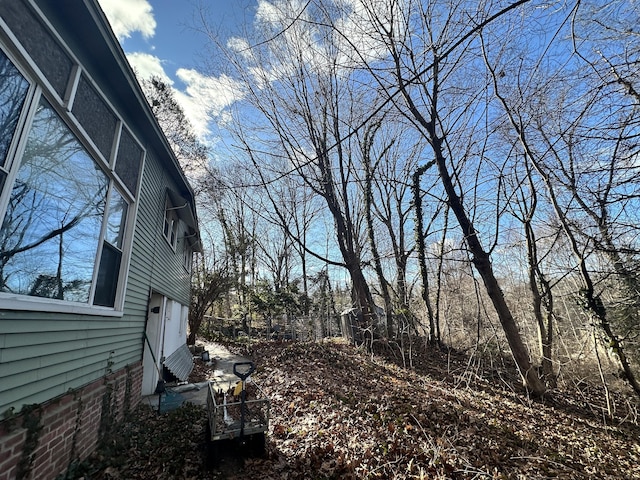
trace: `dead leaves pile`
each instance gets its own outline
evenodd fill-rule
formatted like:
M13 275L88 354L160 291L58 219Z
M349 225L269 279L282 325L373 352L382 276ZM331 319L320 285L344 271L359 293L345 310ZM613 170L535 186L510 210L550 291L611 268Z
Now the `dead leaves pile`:
M237 478L358 478L384 479L425 478L431 479L504 478L522 479L545 478L640 478L640 429L633 425L604 425L601 418L568 411L556 402L554 406L528 401L524 395L456 388L447 382L412 372L360 353L350 346L327 343L295 343L284 346L270 343L254 346L252 352L259 369L256 378L272 401L268 459L247 460L244 470Z
M141 405L124 420L113 434L104 440L97 450L84 462L71 468L63 478L83 480L130 480L137 479L146 480L167 479L198 480L202 479L202 446L206 421L206 410L200 406L186 404L179 408L161 415L147 405Z
M209 365L203 361L199 357L194 359L193 367L188 379L188 383L198 383L213 380L213 375L214 365Z

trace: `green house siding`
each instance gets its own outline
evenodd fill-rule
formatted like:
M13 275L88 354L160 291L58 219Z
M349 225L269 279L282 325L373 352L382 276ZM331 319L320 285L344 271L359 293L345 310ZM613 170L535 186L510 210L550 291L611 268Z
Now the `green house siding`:
M10 407L19 410L24 403L39 403L63 394L98 378L113 370L138 361L141 347L140 334L144 320L130 322L125 316L121 319L56 314L53 320L50 313L2 311L0 317L0 376L2 383L0 390L0 414Z
M148 287L181 303L188 305L190 298L190 275L183 265L183 250L185 246L183 223L181 226L175 252L162 235L167 188L178 190L175 180L166 171L161 168L156 156L152 152L148 152L142 178L141 193L148 201L140 204L137 215L136 232L134 239L134 250L136 257L135 261L148 266L135 272L130 272L129 281L141 287L147 285L145 302L148 297ZM147 236L141 232L151 232Z

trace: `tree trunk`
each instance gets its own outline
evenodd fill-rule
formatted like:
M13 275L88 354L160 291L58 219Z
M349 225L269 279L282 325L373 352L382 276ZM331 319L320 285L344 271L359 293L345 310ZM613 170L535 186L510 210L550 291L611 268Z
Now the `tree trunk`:
M352 283L352 287L353 301L356 307L360 309L364 323L363 328L367 329L375 326L377 319L377 314L374 309L374 304L368 284L365 278L358 260L352 260L351 262L347 260L347 268L349 272Z
M357 250L355 226L351 218L347 193L343 191L344 206L339 201L330 161L326 153L328 149L324 138L320 144L323 148L319 150L318 164L322 180L323 187L322 194L332 215L336 230L337 243L352 283L352 292L353 302L362 312L363 320L367 323L367 327L372 326L376 316L374 304L369 287L362 270L361 260ZM344 159L341 147L339 143L337 149L340 160L341 170ZM346 188L346 183L343 178L341 183L342 189Z
M556 385L556 378L553 366L553 321L554 317L553 308L553 293L549 284L541 270L536 243L536 237L531 224L531 217L535 208L535 192L534 195L533 209L528 213L524 223L525 235L527 246L528 267L529 271L529 286L532 296L532 302L534 314L538 327L539 341L542 360L542 375L547 385L554 389ZM545 304L543 313L543 304Z
M362 143L363 157L365 172L365 184L364 186L365 212L368 236L375 269L378 279L383 300L386 319L387 338L391 338L394 336L393 311L388 283L384 275L382 265L376 243L372 210L373 208L373 202L372 179L375 169L372 165L370 156L373 140L378 124L369 129L366 133Z
M436 332L433 310L429 295L429 286L428 273L426 263L426 248L424 234L422 203L422 197L420 193L420 178L435 162L433 161L415 170L412 179L413 201L416 218L415 234L419 265L422 283L422 298L427 309L429 325L429 343L434 344L440 340Z
M400 91L409 109L411 115L424 130L434 153L434 159L438 169L440 179L449 205L460 225L466 243L472 255L472 261L483 281L487 293L493 304L510 347L513 356L525 385L534 396L541 396L545 391L544 384L531 364L529 352L521 337L515 321L508 306L492 268L489 254L483 249L474 226L466 213L460 197L455 190L452 178L447 168L443 145L443 139L437 134L439 76L439 60L437 52L433 51L434 57L432 73L433 88L431 95L430 121L426 119L416 105L406 88L406 84L401 74L401 62L398 54L394 50L393 54Z
M447 167L442 142L436 130L437 108L436 100L438 95L434 93L431 115L431 121L427 121L414 104L406 89L402 88L403 95L413 116L426 131L433 151L440 178L450 207L456 217L461 228L467 245L472 255L472 263L482 278L487 294L491 300L509 344L511 351L524 383L533 395L540 396L545 393L545 386L531 363L528 349L522 340L521 336L492 268L490 255L483 249L474 226L466 213L460 197L457 193ZM437 60L434 67L434 90L438 89L437 66Z
M432 127L433 146L440 175L450 206L462 229L468 247L472 255L472 261L483 281L487 293L497 314L514 358L524 382L533 395L540 396L545 393L545 387L538 375L536 370L531 363L529 351L523 341L515 321L507 304L492 267L489 253L485 252L480 242L475 229L470 219L466 214L460 198L455 191L442 151L441 139L435 133L435 127Z

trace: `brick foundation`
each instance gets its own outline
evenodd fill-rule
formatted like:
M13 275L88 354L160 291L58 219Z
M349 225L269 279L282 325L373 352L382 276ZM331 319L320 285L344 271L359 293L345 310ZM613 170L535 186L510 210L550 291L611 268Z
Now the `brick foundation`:
M0 423L0 480L28 479L39 480L53 480L60 474L65 472L71 463L84 460L96 447L102 435L124 418L125 412L136 407L141 400L142 364L139 362L97 380L79 389L40 405L24 410L13 418Z

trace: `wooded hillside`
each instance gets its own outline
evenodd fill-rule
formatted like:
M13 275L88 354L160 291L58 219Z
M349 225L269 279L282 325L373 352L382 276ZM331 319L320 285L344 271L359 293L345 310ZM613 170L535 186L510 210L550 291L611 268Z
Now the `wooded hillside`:
M211 159L195 178L205 250L195 263L191 322L192 340L206 318L262 338L289 328L291 337L312 340L335 335L420 339L462 350L509 352L529 389L540 395L562 383L599 382L612 390L621 379L640 397L640 230L640 141L640 39L638 2L500 0L469 2L397 0L274 0L262 3L243 31L227 43L217 35L214 16L202 24L241 97L224 123L228 145L217 143ZM358 320L345 328L341 313L355 310ZM185 171L200 162L185 157Z

